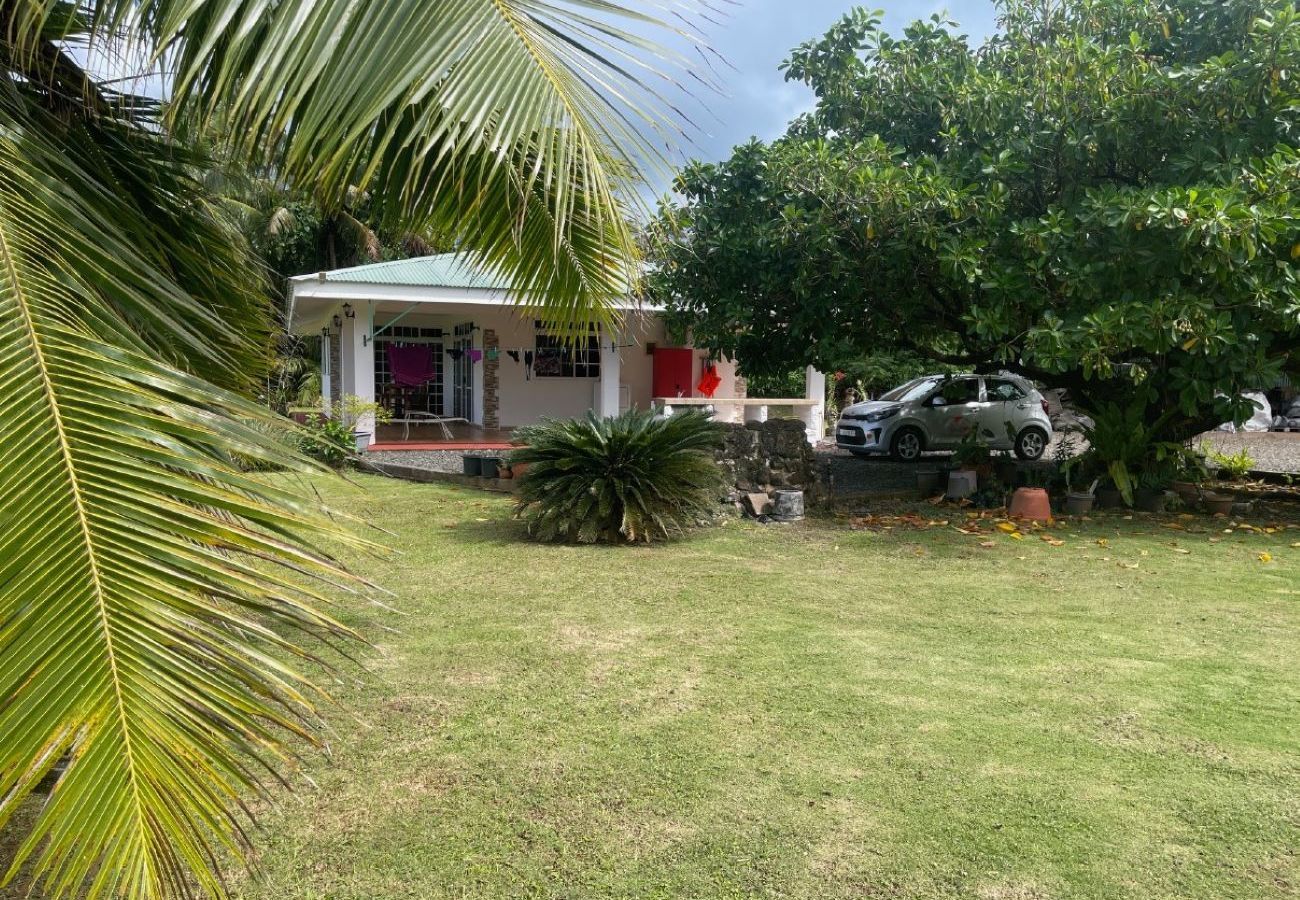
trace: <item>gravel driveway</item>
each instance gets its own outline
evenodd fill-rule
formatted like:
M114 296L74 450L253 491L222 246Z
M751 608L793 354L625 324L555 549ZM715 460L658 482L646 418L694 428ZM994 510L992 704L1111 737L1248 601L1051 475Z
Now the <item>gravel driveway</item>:
M886 457L857 458L827 442L817 448L817 457L829 474L832 494L838 496L878 493L889 494L913 490L916 484L915 472L924 465L945 465L951 456L946 452L925 453L919 463L898 463ZM1233 434L1212 431L1198 439L1218 452L1233 454L1245 448L1255 460L1257 471L1287 474L1300 474L1300 433L1249 433ZM1058 431L1043 458L1050 461L1062 437ZM1076 452L1087 446L1076 437Z

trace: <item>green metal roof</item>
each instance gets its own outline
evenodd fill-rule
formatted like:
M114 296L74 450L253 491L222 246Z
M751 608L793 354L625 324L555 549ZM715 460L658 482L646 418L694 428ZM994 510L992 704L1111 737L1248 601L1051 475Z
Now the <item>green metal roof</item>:
M404 286L507 290L510 286L508 278L476 261L468 253L446 253L435 255L375 263L323 272L325 282L398 285Z

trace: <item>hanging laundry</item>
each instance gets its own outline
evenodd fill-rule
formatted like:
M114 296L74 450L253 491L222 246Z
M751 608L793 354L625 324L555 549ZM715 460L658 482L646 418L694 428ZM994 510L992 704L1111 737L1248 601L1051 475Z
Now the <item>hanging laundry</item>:
M701 396L708 398L712 398L715 392L720 385L722 380L717 373L716 368L712 363L706 363L700 380L696 387Z
M489 361L495 361L499 359L500 352L497 347L490 347L485 351L486 359Z
M436 379L431 347L426 344L419 344L399 346L389 342L387 349L387 355L393 383L405 387L418 387Z
M520 350L507 350L506 353L517 365L520 361Z
M455 361L459 361L464 356L465 350L457 348L446 349L446 352Z
M530 350L526 350L524 353L525 377L526 381L531 381L533 371L534 359L534 352Z
M483 350L475 348L466 351L468 357L471 362L477 364L483 359Z

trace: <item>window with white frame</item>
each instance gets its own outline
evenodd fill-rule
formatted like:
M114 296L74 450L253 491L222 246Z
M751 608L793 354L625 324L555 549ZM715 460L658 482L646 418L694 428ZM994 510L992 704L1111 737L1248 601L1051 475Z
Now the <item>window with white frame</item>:
M551 333L539 319L535 324L535 359L532 373L537 377L595 379L600 377L600 336L597 326L591 325L589 335L568 339Z
M413 409L442 416L444 407L443 385L444 381L444 334L441 328L429 328L414 326L395 325L384 328L373 340L375 384L376 391L381 401L401 406L401 410ZM397 390L393 383L388 354L388 347L393 344L430 344L434 377L422 387Z

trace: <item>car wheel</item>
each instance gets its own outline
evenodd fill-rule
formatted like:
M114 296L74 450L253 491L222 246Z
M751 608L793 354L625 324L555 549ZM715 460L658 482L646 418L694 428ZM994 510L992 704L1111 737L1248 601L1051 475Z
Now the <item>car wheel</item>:
M1020 460L1033 461L1040 459L1045 452L1049 439L1047 433L1040 428L1029 427L1022 430L1015 440L1015 454Z
M913 462L919 458L923 448L923 439L921 433L916 428L902 428L894 437L891 444L891 455L896 461Z

